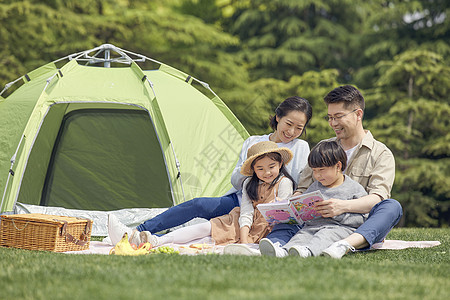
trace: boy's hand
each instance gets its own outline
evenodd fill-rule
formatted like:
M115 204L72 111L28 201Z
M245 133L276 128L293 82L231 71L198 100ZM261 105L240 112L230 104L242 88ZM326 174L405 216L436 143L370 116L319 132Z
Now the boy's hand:
M334 199L332 198L330 199L316 202L315 205L315 210L322 215L322 217L330 218L341 214L346 212L345 207L345 205L346 201L338 199Z

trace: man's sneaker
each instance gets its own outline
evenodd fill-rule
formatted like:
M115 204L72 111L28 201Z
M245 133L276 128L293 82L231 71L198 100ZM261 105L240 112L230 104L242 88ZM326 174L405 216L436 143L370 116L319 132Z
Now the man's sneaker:
M289 250L289 255L292 256L296 256L304 258L312 256L312 254L310 250L307 247L303 246L292 246Z
M324 250L321 254L321 256L328 256L337 259L341 259L350 249L353 253L356 249L350 245L347 241L343 240L336 242Z
M130 237L132 236L133 229L129 228L120 222L115 215L111 214L108 214L108 235L110 239L112 244L115 245L120 241L125 233L127 233L129 238Z
M257 256L261 255L261 253L257 250L250 247L244 244L230 244L225 246L223 250L223 254L238 255Z
M279 242L274 243L270 240L266 238L263 238L259 243L259 249L262 255L269 256L284 257L288 255L286 249L282 248Z
M155 247L159 246L158 236L150 234L152 233L148 231L143 231L139 233L141 243L145 243L148 242L153 246L151 247Z

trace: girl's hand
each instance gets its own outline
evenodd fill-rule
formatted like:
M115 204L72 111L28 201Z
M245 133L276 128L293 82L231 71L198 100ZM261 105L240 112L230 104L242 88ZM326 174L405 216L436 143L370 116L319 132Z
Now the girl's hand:
M287 202L287 199L282 199L278 197L276 197L275 200L275 202Z
M346 201L338 199L334 199L332 198L330 199L316 202L315 205L315 210L323 216L321 217L330 218L339 215L346 212L346 211L345 207Z
M240 236L239 243L243 244L247 244L248 242L248 236L250 229L248 226L244 226L240 228Z
M303 194L301 192L297 191L295 191L292 196L292 197L297 196Z
M247 238L243 238L239 240L239 243L242 244L248 244L248 239Z

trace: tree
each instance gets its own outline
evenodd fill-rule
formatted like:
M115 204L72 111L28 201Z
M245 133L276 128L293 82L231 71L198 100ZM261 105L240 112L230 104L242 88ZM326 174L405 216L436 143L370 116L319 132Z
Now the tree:
M371 91L369 97L371 105L368 109L381 114L369 121L370 125L377 137L388 145L394 152L397 166L396 179L394 186L394 194L400 200L404 207L406 223L410 225L435 226L449 225L450 189L450 180L447 175L450 171L450 100L448 96L450 92L450 66L446 64L442 56L428 51L416 50L418 51L407 51L397 56L391 61L382 61L376 65L381 75L377 82L377 87Z
M358 38L360 49L354 56L357 67L353 73L353 81L364 89L373 87L378 76L375 65L382 60L390 60L396 55L411 49L432 51L446 58L445 63L450 64L450 18L450 11L447 0L432 0L428 1L412 0L408 1L396 0L371 0L360 6L364 19L362 26L364 27L363 34Z
M224 51L227 47L237 45L238 39L219 30L214 25L208 25L195 17L178 13L173 9L175 1L129 1L92 0L70 1L35 1L31 2L25 1L11 1L0 4L0 52L3 65L9 66L0 70L0 82L8 82L39 66L69 54L92 48L104 43L112 43L119 47L151 57L175 67L221 90L228 90L239 87L248 80L247 72L236 57Z
M358 29L360 19L353 1L344 0L334 1L314 1L310 0L298 1L268 0L246 1L237 5L235 15L224 25L227 31L238 36L242 42L241 47L237 52L248 64L252 80L260 78L273 78L288 80L291 76L301 74L310 70L321 70L329 68L344 69L350 58L348 54L348 45L352 43L352 32Z

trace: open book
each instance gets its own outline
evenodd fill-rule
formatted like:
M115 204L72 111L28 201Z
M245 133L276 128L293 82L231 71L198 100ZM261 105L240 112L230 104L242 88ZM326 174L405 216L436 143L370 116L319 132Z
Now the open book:
M270 203L266 203L257 205L258 209L270 225L281 223L294 224L303 224L305 221L320 217L320 214L315 211L314 207L316 202L324 200L323 196L320 191L314 191L314 192L293 196L286 201Z

